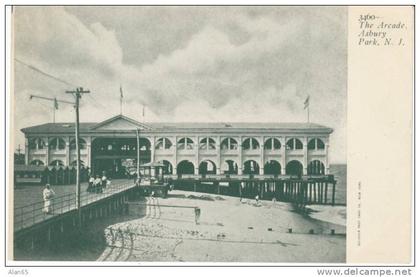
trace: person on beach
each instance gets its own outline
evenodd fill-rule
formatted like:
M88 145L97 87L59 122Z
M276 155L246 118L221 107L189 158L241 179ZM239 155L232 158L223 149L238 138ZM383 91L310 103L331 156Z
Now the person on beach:
M195 209L194 207L195 217L195 224L198 225L199 223L201 213L201 209L197 207Z
M259 197L258 193L255 197L256 204L258 207L259 203Z
M239 194L240 192L240 202L242 202L242 197L243 191L245 187L245 182L241 182L240 185Z
M46 184L46 186L44 190L43 191L43 195L44 205L43 212L46 214L52 214L52 205L53 197L55 196L55 192L51 189L49 184Z

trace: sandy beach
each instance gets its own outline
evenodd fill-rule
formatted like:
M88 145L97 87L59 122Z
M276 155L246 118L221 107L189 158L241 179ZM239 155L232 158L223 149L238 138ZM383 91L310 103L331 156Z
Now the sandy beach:
M172 191L166 199L150 197L132 204L129 209L130 219L125 221L110 225L105 229L106 245L103 253L99 256L98 261L125 261L136 262L169 261L206 262L325 262L337 263L345 262L345 250L346 242L344 220L329 220L330 222L312 218L313 212L308 215L302 215L293 211L293 207L287 203L267 201L261 201L257 206L254 200L245 199L241 202L239 198L181 191ZM324 207L320 214L326 215L339 214L345 207ZM194 207L199 207L201 212L199 224L195 223ZM335 230L336 235L330 235L331 229ZM189 207L165 207L167 206L187 206Z

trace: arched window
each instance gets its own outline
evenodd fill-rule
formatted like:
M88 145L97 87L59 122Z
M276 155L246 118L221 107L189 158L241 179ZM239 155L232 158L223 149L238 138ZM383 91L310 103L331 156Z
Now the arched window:
M79 147L81 150L86 149L87 145L86 147L86 141L84 139L80 138L79 139ZM70 150L76 150L76 144L75 139L72 139L70 142Z
M308 175L324 175L325 173L325 167L323 163L321 161L317 160L312 160L308 165L308 169L307 167L308 173Z
M266 162L264 166L264 174L268 174L279 175L281 174L281 167L280 163L274 160L269 160L271 161Z
M206 161L202 161L199 166L199 174L216 174L216 167L215 163L210 160L204 160Z
M271 138L267 139L264 145L264 149L269 150L277 150L281 148L281 144L279 140L276 138Z
M238 166L236 162L232 160L226 160L222 165L222 170L223 174L238 174Z
M216 149L216 143L214 139L210 138L207 137L200 140L200 144L199 149L202 150L212 150Z
M44 143L43 139L39 138L34 138L29 140L29 149L34 150L39 150L44 148L45 146L45 141Z
M224 150L237 150L238 148L238 142L234 139L229 137L224 139L223 140L221 144L221 149Z
M303 165L298 161L294 160L287 163L286 168L286 173L287 175L291 175L302 176L303 172Z
M177 173L178 175L187 174L194 174L194 164L191 162L187 160L182 160L177 166Z
M259 145L258 141L254 138L249 138L245 139L242 145L243 146L243 150L254 150L259 149Z
M192 139L185 137L178 140L177 148L180 150L192 150L194 148L194 144Z
M321 139L317 138L312 138L308 143L308 150L320 150L325 149L325 145L323 141Z
M73 166L77 166L77 160L75 160L71 162L70 165ZM83 167L86 165L84 163L81 159L80 161L80 166Z
M259 165L256 161L252 160L249 160L244 163L244 168L243 173L246 174L259 174Z
M172 164L168 161L167 160L163 160L163 164L164 166L163 170L163 174L172 174L173 172L173 168Z
M64 166L64 165L63 161L59 160L54 160L48 165L53 166Z
M169 149L172 147L172 142L167 138L159 138L157 141L155 148L156 149L158 150Z
M299 139L295 138L292 138L288 140L286 144L286 149L289 150L294 150L303 149L303 145L301 141Z
M50 140L49 147L50 150L61 150L65 149L65 141L61 138L52 138L54 139Z
M35 159L37 160L33 160L29 163L32 165L35 165L40 166L44 165L44 161L43 163L41 160Z

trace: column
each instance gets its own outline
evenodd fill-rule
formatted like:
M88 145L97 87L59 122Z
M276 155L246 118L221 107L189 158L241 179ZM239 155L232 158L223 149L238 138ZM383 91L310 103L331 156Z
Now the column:
M29 140L25 135L25 165L28 165L29 163Z
M154 163L155 159L155 137L153 137L155 136L151 137L151 163Z
M66 137L65 140L65 153L66 157L65 160L66 166L70 166L71 159L70 146L70 139L71 139L70 137ZM76 158L77 160L77 155Z
M238 150L239 158L238 171L238 175L242 175L243 173L243 162L242 151L243 153L242 148L242 136L240 136L238 140Z
M46 156L45 163L46 161L46 166L48 166L50 161L48 160L50 160L49 153L49 138L48 137L44 138L45 140L45 145L46 149L45 154L46 152Z
M304 137L303 140L303 175L307 175L308 153L308 148L307 146L308 142L308 138L306 137Z
M263 135L260 139L260 164L259 173L260 175L264 174L265 157L264 152L264 141L265 137Z
M195 157L195 161L194 174L197 175L199 174L199 138L197 135L195 138L194 145Z
M174 137L173 152L173 157L174 155L173 160L174 161L173 168L173 174L176 175L177 175L177 166L178 162L177 157L177 136Z
M286 137L282 137L280 138L281 146L281 175L285 175L286 173Z
M216 139L216 149L217 153L216 162L216 174L218 174L218 175L222 174L221 169L221 150L220 146L221 140L219 135Z
M87 137L86 144L87 150L86 148L87 152L87 165L90 169L92 168L91 153L91 147L92 137Z
M330 174L329 157L329 143L330 142L326 141L325 146L325 174Z

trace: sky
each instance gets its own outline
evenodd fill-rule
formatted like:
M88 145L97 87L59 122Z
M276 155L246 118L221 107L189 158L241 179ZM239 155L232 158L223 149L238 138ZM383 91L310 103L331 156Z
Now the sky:
M15 58L57 78L65 83L39 73L18 62L14 63L14 112L15 144L24 147L24 137L20 129L25 127L52 122L52 102L36 99L28 100L31 94L71 101L73 97L64 91L82 87L90 90L91 94L82 96L80 110L80 121L85 122L99 122L120 113L120 87L123 92L123 115L145 122L304 122L308 119L303 103L310 95L310 121L335 129L330 138L330 151L331 163L346 163L347 49L347 9L342 7L127 7L15 7L14 12L14 52ZM74 111L71 105L60 104L56 116L56 122L74 122ZM141 116L144 105L145 117Z

